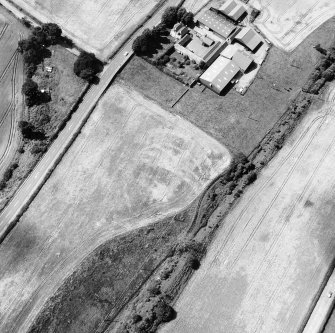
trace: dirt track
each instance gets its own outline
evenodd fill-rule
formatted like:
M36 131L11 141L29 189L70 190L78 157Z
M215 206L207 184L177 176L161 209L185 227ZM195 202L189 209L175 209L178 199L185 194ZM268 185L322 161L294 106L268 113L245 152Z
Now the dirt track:
M45 302L55 291L86 255L103 242L115 236L149 223L174 212L189 204L214 176L225 170L230 162L230 154L225 148L189 123L178 117L170 115L155 104L142 98L139 94L113 86L105 96L76 141L16 227L0 246L0 260L7 270L0 273L0 332L25 332Z
M335 2L327 0L293 0L289 1L277 0L251 0L249 4L261 10L261 16L254 22L272 43L286 51L292 51L298 45L312 32L327 20L335 15Z
M333 169L335 158L335 88L328 97L329 101L323 108L311 111L287 143L269 165L262 172L256 183L250 187L237 205L225 220L210 248L208 254L199 270L189 282L176 305L177 318L162 328L160 332L199 332L262 333L297 332L303 322L334 257L335 241L335 227L333 221L335 176Z

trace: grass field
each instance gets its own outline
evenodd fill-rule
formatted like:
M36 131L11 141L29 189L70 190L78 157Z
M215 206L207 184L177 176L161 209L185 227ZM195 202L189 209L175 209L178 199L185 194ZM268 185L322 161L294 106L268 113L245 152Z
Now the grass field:
M261 31L277 46L286 51L291 51L298 45L314 30L327 20L335 15L335 2L327 0L295 0L291 1L273 0L252 0L249 4L261 10L261 15L255 22Z
M17 51L17 44L20 39L26 36L27 31L22 24L17 21L12 17L0 5L0 98L1 102L0 109L0 176L2 171L7 166L13 157L17 148L20 139L17 130L17 122L21 119L23 110L21 88L23 81L23 61L22 57Z
M136 93L115 84L106 94L76 141L15 228L0 246L0 260L7 269L0 273L0 293L1 297L0 312L5 315L0 322L0 331L23 332L27 329L47 299L55 292L62 282L86 256L98 246L111 238L139 227L178 211L189 204L215 176L224 171L228 167L231 158L227 149L192 125L179 117L172 116L150 101L146 100Z
M312 46L319 43L326 48L331 42L330 35L334 33L335 18L332 18L315 31L290 54L275 47L271 48L268 56L262 66L254 82L243 97L233 89L226 96L219 96L207 89L202 92L203 87L195 86L171 109L173 102L187 89L181 84L139 58L134 58L120 75L120 79L146 96L158 102L169 111L183 117L203 130L223 144L229 147L231 151L249 154L263 137L273 126L285 111L290 99L298 92L312 70L320 55Z
M333 221L335 176L332 171L335 158L335 88L333 87L324 106L316 106L310 112L284 147L261 173L256 183L248 189L241 200L223 222L222 226L215 238L201 267L191 280L176 305L177 319L166 326L160 332L226 332L239 333L298 332L323 281L334 260L335 228Z
M37 19L43 22L50 21L59 24L66 34L80 47L88 51L93 52L102 58L108 58L109 55L123 38L127 36L128 32L142 20L160 0L76 0L72 1L64 0L14 0L15 3Z

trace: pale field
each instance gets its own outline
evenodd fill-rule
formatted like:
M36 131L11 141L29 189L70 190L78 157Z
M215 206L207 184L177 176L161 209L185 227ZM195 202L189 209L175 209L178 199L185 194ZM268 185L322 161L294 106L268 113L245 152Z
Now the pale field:
M191 279L176 304L177 318L162 328L161 333L173 332L194 333L200 332L259 333L300 332L300 328L334 259L335 241L335 175L334 171L335 155L335 87L333 87L327 104L317 109L311 110L289 140L277 155L261 173L258 179L246 192L222 224L200 268Z
M120 85L113 85L104 96L79 136L13 231L0 246L0 261L3 268L0 272L0 332L25 332L47 299L55 292L62 282L89 253L105 241L126 232L153 222L160 218L174 213L191 203L210 181L229 166L231 157L226 148L200 130L181 118L168 113L152 102Z
M251 0L249 4L261 10L261 14L255 23L258 27L272 43L286 51L291 51L301 43L306 37L323 23L335 15L335 1L331 0Z
M211 0L187 0L183 3L183 7L184 7L188 10L186 11L191 11L192 13L196 13L211 2Z
M23 101L21 91L24 77L23 72L23 60L21 55L16 51L18 41L25 34L25 30L21 24L15 21L15 19L8 15L2 7L0 7L0 98L1 102L0 107L0 174L9 163L16 150L19 138L17 131L17 122L20 118L22 111L22 105Z
M59 24L67 36L68 36L80 47L90 52L93 52L102 58L107 58L117 46L120 41L128 35L132 28L136 26L154 7L161 0L70 0L12 0L18 5L34 17L43 22L53 22Z

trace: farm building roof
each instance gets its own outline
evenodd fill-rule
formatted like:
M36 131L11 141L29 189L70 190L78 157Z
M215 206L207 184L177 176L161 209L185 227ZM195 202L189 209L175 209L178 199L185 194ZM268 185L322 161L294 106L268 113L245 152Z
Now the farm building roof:
M173 28L173 31L178 34L182 36L183 36L188 33L188 30L186 26L181 23L176 23Z
M219 93L223 92L222 91L236 75L239 71L239 68L235 62L224 57L220 56L214 62L200 77L201 81L210 86L211 88Z
M230 22L222 16L221 16L215 12L209 9L200 14L197 20L201 23L209 28L221 36L225 38L228 38L231 33L236 29L235 25Z
M238 3L234 0L229 0L225 2L219 9L221 12L228 16L235 21L237 21L247 12L245 7L241 4Z
M195 35L194 35L192 40L187 44L186 48L196 55L201 58L207 63L208 61L217 50L223 46L223 44L219 42L215 42L211 40L212 42L210 46L204 45L202 38L200 38Z
M235 44L230 44L221 52L221 56L225 57L225 58L233 60L239 67L242 71L245 71L250 66L253 61L253 59L245 52L244 52L238 48Z
M241 42L242 43L252 51L256 49L256 48L262 41L261 36L251 28L249 27L245 27L247 28L243 28L236 36L235 39Z
M221 55L225 57L225 58L232 59L234 55L238 50L237 46L234 44L229 44L221 53Z

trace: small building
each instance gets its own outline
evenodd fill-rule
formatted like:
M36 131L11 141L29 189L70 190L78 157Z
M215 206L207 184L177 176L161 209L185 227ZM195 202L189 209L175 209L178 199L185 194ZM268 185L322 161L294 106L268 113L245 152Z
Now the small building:
M179 53L188 56L192 60L199 64L202 60L207 66L211 65L214 61L219 56L221 52L228 44L220 42L204 36L200 37L196 35L190 36L192 35L187 34L177 43L175 45L175 50Z
M260 35L253 29L249 27L245 27L235 36L235 40L239 42L248 48L249 50L254 51L263 41Z
M238 22L244 18L247 15L247 11L245 7L234 0L227 0L219 9L223 14L227 16L231 19L236 22Z
M51 73L53 71L53 67L49 66L45 66L45 70L49 73Z
M181 39L183 37L188 33L188 28L181 23L176 23L172 29L171 28L170 35L173 37L177 39Z
M248 53L240 49L234 44L230 44L221 52L221 56L234 61L238 66L243 73L248 69L253 62L253 61L252 57L247 54Z
M206 86L218 94L221 94L224 89L230 84L231 84L234 77L238 74L240 70L238 66L234 61L221 56L220 55L214 62L200 77L200 81Z
M200 25L199 26L214 32L216 34L220 37L226 39L236 30L236 26L231 22L227 20L224 16L219 14L211 8L205 11L200 14L196 22Z

